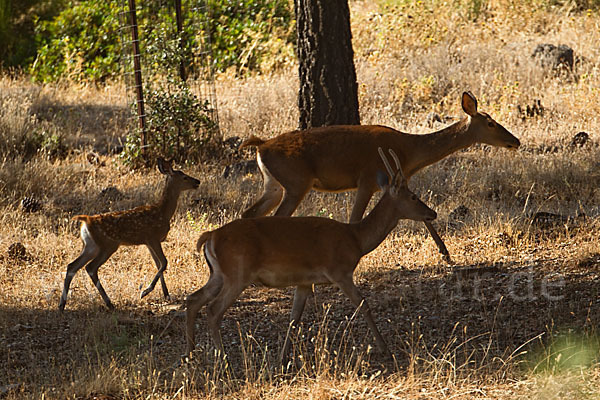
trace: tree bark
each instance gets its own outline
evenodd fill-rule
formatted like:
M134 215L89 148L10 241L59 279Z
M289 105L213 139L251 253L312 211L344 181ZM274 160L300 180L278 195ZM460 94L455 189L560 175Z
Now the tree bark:
M347 0L295 0L295 8L297 24L297 53L299 61L299 71L300 85L298 99L300 129L337 124L360 124L358 104L358 88L354 64L349 9Z

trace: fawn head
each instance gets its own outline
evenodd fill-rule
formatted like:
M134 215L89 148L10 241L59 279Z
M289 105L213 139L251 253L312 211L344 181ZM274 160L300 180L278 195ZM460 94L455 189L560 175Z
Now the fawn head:
M462 107L465 113L471 117L471 127L476 133L478 142L494 146L503 147L510 149L517 149L520 145L520 141L506 129L494 120L486 113L477 111L477 101L471 92L464 92L462 96Z
M170 187L172 185L181 191L195 189L197 189L200 183L198 180L178 170L175 170L172 168L171 161L167 161L162 158L158 158L157 163L158 168L161 173L167 176L167 183Z
M404 175L398 158L392 149L388 149L390 154L394 160L397 168L396 173L391 167L382 149L378 147L378 151L387 170L392 180L390 185L388 182L388 176L384 173L378 170L377 177L378 183L382 190L387 191L394 200L394 204L399 214L401 219L410 219L418 221L431 221L437 218L437 213L431 209L424 203L408 188L407 181Z

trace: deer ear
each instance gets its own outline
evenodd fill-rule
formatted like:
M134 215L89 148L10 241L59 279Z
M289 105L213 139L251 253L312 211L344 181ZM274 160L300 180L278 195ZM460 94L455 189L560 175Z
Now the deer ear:
M392 194L396 194L400 187L406 187L408 183L405 177L401 168L399 168L397 172L393 178L392 189Z
M389 185L388 176L383 172L379 170L376 172L377 183L382 190L383 190Z
M477 101L476 99L471 92L464 92L462 96L462 107L465 113L471 116L473 116L477 115Z
M161 157L160 156L157 160L157 166L159 171L163 174L168 175L172 174L172 169L170 163L165 160Z

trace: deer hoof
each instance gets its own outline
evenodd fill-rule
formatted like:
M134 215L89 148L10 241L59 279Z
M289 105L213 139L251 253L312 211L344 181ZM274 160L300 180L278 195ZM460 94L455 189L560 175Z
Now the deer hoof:
M147 288L141 292L140 299L141 299L148 295L152 290L152 288L148 287L150 288Z
M449 254L446 254L442 257L445 262L450 265L456 265Z

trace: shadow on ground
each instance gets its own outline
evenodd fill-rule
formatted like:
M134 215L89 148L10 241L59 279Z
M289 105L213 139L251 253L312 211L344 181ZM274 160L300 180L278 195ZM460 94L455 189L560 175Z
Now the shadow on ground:
M359 359L368 358L371 362L368 367L390 371L407 367L416 356L431 360L451 357L455 365L477 368L494 360L508 360L527 343L540 336L543 342L562 332L589 332L600 324L600 262L592 256L590 263L580 263L576 266L541 260L527 264L465 265L434 274L424 273L417 270L393 269L370 273L357 284L370 305L378 326L395 358L395 362L385 360L377 350L365 357L364 350L375 343L363 319L340 291L335 287L319 286L308 302L302 321L302 334L296 337L295 350L304 354L304 360L315 361L323 351L329 351L331 363L341 356L333 351L344 353L349 365ZM0 349L5 367L0 374L0 380L7 382L35 382L40 386L57 384L57 376L69 380L99 365L108 365L115 360L125 364L144 355L151 357L157 370L172 368L184 351L184 313L176 309L183 299L176 299L172 304L139 302L119 305L116 312L105 310L99 298L95 306L79 309L73 301L63 314L54 309L17 309L2 305L0 311L10 323L0 331ZM293 291L252 287L247 289L226 314L222 326L222 333L231 366L241 377L243 373L241 338L245 347L261 353L274 368L287 330ZM207 333L205 315L202 311L197 321L198 353L209 353L213 345ZM327 345L322 346L323 332L328 336Z

